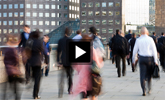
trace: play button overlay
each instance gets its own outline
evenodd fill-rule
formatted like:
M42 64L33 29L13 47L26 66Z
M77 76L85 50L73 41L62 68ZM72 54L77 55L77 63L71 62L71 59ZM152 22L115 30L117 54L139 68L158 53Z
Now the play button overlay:
M68 43L68 47L67 52L68 50L68 55L69 63L72 64L78 64L76 63L83 64L81 63L85 64L83 63L87 64L91 64L92 60L91 62L92 53L91 44L92 46L91 42L90 42L83 40L75 40L77 41L73 40L70 40Z
M75 46L76 51L75 49L76 54L75 58L77 59L79 57L86 53L87 52L77 46Z

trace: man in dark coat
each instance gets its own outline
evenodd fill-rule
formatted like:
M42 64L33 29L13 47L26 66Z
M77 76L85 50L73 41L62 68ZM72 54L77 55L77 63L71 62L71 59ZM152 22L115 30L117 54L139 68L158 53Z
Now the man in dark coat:
M31 32L30 27L31 26L25 25L24 26L24 32L22 32L20 36L21 40L21 41L18 46L19 48L22 47L21 51L22 49L23 51L26 46L26 42L29 38ZM26 83L29 83L30 77L30 68L29 61L28 59L26 63L24 63L25 67L25 73L26 79ZM22 58L24 58L23 56Z
M116 34L115 38L112 39L112 44L113 46L112 51L115 57L117 70L118 76L119 77L121 77L121 73L120 60L122 59L123 66L122 71L122 75L125 76L126 72L126 61L125 60L127 55L129 54L128 43L126 39L127 38L122 37L121 35L125 34L121 31L120 33L119 30L116 30Z
M67 43L68 45L67 41L71 38L69 38L70 35L69 28L66 28L65 31L65 36L59 40L58 44L57 53L57 61L58 63L63 65L64 69L65 73L66 72L68 80L68 92L70 95L71 91L72 81L72 76L73 70L71 66L68 62L69 61L68 56L69 55L67 51ZM61 76L60 85L59 93L59 97L62 97L63 91L63 84L62 86L63 82L63 78L64 80L63 74L62 72Z
M125 35L125 38L127 39L127 43L132 37L132 30L129 30L127 35ZM128 65L130 65L130 58L127 58Z

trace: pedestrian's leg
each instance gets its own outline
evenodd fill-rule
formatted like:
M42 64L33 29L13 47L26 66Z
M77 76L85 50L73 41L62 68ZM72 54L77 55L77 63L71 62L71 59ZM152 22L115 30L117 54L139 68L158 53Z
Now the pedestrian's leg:
M64 80L65 76L64 78L65 74L65 69L61 69L61 72L59 78L59 88L58 97L61 98L62 98L63 94L64 86Z
M50 65L46 66L45 76L48 76L49 70L49 66Z
M120 58L121 60L120 56L116 55L115 60L116 60L116 64L118 77L121 77L121 73L120 62Z
M70 95L72 84L72 76L73 70L71 66L67 66L69 67L66 67L66 72L68 80L68 92Z
M123 66L122 71L123 76L125 76L126 72L126 58L124 57L122 57L122 68Z
M30 68L28 60L25 67L26 82L26 84L28 84L30 80Z

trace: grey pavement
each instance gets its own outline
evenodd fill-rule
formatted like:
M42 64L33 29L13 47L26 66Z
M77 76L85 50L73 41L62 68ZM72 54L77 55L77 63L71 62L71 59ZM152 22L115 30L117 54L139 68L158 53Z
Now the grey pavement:
M101 95L98 98L98 100L165 100L164 96L165 92L165 73L161 71L161 73L160 71L161 76L160 80L152 80L152 92L151 94L144 97L142 96L142 92L140 84L139 75L139 68L137 72L133 73L131 70L131 66L128 66L127 64L127 73L125 77L118 78L117 75L117 70L115 66L116 65L111 64L111 61L107 60L105 63L104 67L102 69L103 87ZM67 90L66 79L65 82L64 93L63 98L58 99L58 79L60 71L53 71L52 73L51 71L48 77L43 77L42 80L41 84L40 93L41 99L39 100L69 100L70 96L67 94ZM32 100L32 87L28 89L26 88L28 87L23 85L21 86L23 91L21 100ZM0 98L2 97L3 89L2 91L3 85L2 83L0 89L1 89L0 94ZM76 100L80 100L80 96L78 96L74 99ZM10 92L10 90L7 91Z

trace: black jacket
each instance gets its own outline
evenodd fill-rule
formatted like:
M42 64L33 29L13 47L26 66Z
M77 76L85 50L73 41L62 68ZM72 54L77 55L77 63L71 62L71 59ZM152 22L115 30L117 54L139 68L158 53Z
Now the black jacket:
M31 56L29 60L30 60L30 65L33 67L37 66L41 67L42 56L42 52L44 52L43 43L44 42L40 39L33 39L33 44L31 52Z
M131 38L130 42L129 43L130 48L129 46L130 49L131 47L131 54L133 54L133 51L136 40L136 38Z
M68 43L67 42L70 38L66 36L64 36L64 37L60 39L58 43L57 54L57 61L58 63L62 63L64 67L65 66L70 66L69 62L67 61L69 61L68 56L67 49L67 45Z
M129 40L130 39L132 38L132 34L129 34L125 35L125 37L127 40L128 42Z
M156 45L157 43L157 37L153 35L150 37L152 37L155 43Z
M22 44L23 49L26 45L26 42L27 40L24 35L25 33L26 32L22 32L20 36L21 40L21 41L18 46L21 47Z
M129 48L128 44L127 39L117 34L113 39L112 37L112 51L114 55L116 55L125 56L129 54ZM124 51L121 51L124 53L120 54L122 53L118 51L118 48L119 46L117 42L119 42L117 40L123 41L122 42L123 45L122 45L124 48L123 47Z

